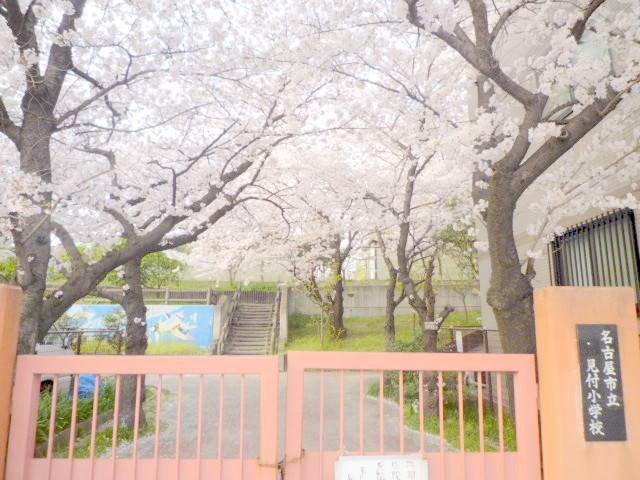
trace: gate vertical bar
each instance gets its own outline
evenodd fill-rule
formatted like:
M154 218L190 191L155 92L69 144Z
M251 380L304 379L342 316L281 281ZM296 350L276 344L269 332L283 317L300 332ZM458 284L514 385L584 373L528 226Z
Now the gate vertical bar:
M244 446L245 424L244 416L245 414L245 375L241 373L240 378L240 397L239 408L240 412L239 425L239 449L240 471L240 480L244 480Z
M404 381L403 370L399 370L399 391L398 395L399 415L399 443L400 455L404 454L405 445L404 442Z
M362 369L359 372L359 450L361 455L365 454L364 453L364 373Z
M458 404L459 434L460 456L461 469L462 473L462 478L467 479L466 472L465 437L464 404L464 391L463 372L459 371L457 375L457 392Z
M279 361L277 355L265 360L267 370L261 375L260 408L261 425L260 434L260 463L265 466L261 467L260 480L276 480L278 477L278 470L277 466L278 462L279 432Z
M160 373L158 376L158 381L156 389L156 410L154 430L155 431L154 438L154 475L156 480L158 479L159 473L160 444L160 437L161 433L160 426L161 426L160 419L162 399L163 377Z
M340 373L339 409L339 416L340 414L339 423L339 449L340 453L344 453L344 369Z
M321 462L320 463L320 478L323 479L324 477L324 469L323 471L324 463L324 409L325 411L324 402L324 369L320 369L320 382L319 389L320 387L319 398L319 445Z
M418 396L419 408L419 423L420 421L419 430L420 439L419 442L420 454L424 454L425 445L424 444L424 403L423 380L423 371L420 369L418 379L418 390L419 398Z
M303 423L304 401L304 368L302 362L296 361L296 358L301 354L294 352L288 353L287 370L287 397L286 420L287 429L286 440L286 464L287 472L286 476L287 480L302 480L301 459L303 452Z
M505 457L504 434L504 425L503 404L502 381L502 372L497 372L497 392L498 414L498 428L500 463L499 474L500 472L499 480L505 480Z
M78 401L80 374L76 374L72 376L73 387L71 417L71 425L69 431L68 465L68 478L73 480L74 467L73 465L75 457L75 447L77 432Z
M53 456L53 449L55 437L56 415L57 409L58 387L58 375L54 375L51 394L50 417L47 444L47 451L46 455L47 461L47 475L46 480L51 480L51 468Z
M111 476L112 480L116 480L116 472L118 437L118 431L120 419L119 413L121 386L121 376L116 374L116 381L114 405L112 431L111 464L112 462L111 471Z
M176 479L180 480L181 474L181 447L182 427L183 405L183 395L184 379L183 374L178 374L178 388L176 422L176 433L175 437L176 441L175 452L175 467Z
M218 385L219 389L218 393L219 397L218 404L218 453L217 451L219 464L218 475L218 480L222 480L223 476L224 456L224 395L225 397L224 388L224 376L223 374L219 376Z
M379 385L379 437L380 451L381 455L384 454L384 398L384 372L380 370Z
M95 461L96 453L96 439L98 424L98 413L100 393L100 383L101 377L97 374L95 382L92 411L91 429L90 446L90 476L91 480L94 480Z
M198 402L197 413L197 437L196 454L197 462L196 480L201 480L202 456L203 415L204 389L204 375L200 374L199 377Z

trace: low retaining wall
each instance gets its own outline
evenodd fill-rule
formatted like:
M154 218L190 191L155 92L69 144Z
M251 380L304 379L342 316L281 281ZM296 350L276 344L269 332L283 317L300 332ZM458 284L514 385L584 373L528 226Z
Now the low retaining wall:
M346 317L371 317L384 315L386 300L386 285L358 285L346 287L344 301ZM437 296L436 305L436 311L440 311L445 305L451 305L457 310L463 310L465 306L470 310L480 310L480 299L479 294L474 292L472 288L464 288L453 285L440 285L435 287ZM290 288L288 298L288 315L300 314L307 315L319 314L319 307L308 298L303 292ZM397 307L396 314L410 314L414 312L406 300Z

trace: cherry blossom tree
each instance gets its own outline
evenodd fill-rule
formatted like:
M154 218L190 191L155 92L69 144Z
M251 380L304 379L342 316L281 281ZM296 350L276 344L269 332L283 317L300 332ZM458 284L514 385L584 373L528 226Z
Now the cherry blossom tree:
M419 31L436 37L458 54L476 73L477 116L473 147L478 159L474 196L486 227L492 270L488 301L493 308L501 333L504 350L508 352L531 352L535 350L535 334L531 279L535 274L532 261L522 262L513 233L514 212L520 198L538 179L579 146L579 142L618 108L624 100L638 92L640 51L637 41L639 24L628 19L640 8L636 2L623 2L623 8L616 2L596 0L560 5L556 2L536 2L525 0L493 3L477 0L462 2L425 2L407 0L407 18Z
M163 1L47 0L22 4L16 0L1 0L0 5L0 79L0 127L4 181L0 189L0 221L10 235L18 262L18 281L25 293L20 350L26 353L72 303L94 289L111 270L148 254L194 241L234 209L262 195L274 155L294 138L305 138L288 158L306 157L300 175L323 160L323 174L367 164L368 156L356 131L385 132L421 165L433 155L449 165L448 171L474 171L472 194L482 231L486 229L492 272L488 301L496 314L505 352L531 352L535 347L531 282L539 243L558 231L561 218L572 212L634 204L636 198L606 193L620 176L638 178L638 134L618 128L633 121L640 78L638 4L631 0L583 0L571 5L548 0L432 0L272 2L195 1L183 10ZM298 251L332 269L339 287L342 251L366 214L340 216L347 206L359 209L367 191L349 192L337 177L310 182L285 172L283 185L303 192L291 198L290 237L300 239ZM66 283L50 295L45 294L47 271L52 260L52 241L67 250ZM533 240L520 250L514 238L514 220L525 202L540 218L528 227ZM84 258L78 244L106 243L107 253L96 262ZM334 136L330 142L314 133L341 130L355 134ZM340 298L328 297L338 315ZM362 176L358 176L353 190L362 190ZM315 245L312 236L329 234Z
M353 158L352 143L339 141L352 134L346 128L339 131L295 139L276 153L270 170L271 182L267 181L253 199L225 219L220 230L212 230L194 245L190 257L194 259L205 258L220 270L240 258L245 263L268 261L287 271L296 284L329 318L333 335L339 337L348 334L344 324L344 310L345 270L349 261L360 247L370 218L364 210L365 172L359 168L359 161Z
M365 224L368 218L362 210L364 194L361 173L350 160L346 150L333 137L329 142L332 147L316 149L307 147L301 161L304 166L291 175L285 195L280 197L284 200L284 214L288 224L287 235L281 242L279 256L299 287L330 318L330 334L338 339L348 334L344 321L345 270L349 259L357 250L365 234ZM350 134L337 134L341 138ZM300 164L300 153L296 161Z
M367 110L379 119L408 119L405 144L412 145L426 138L439 138L438 153L451 161L451 169L469 163L475 166L473 195L482 231L486 231L492 275L488 298L498 321L505 352L532 352L535 348L531 279L535 276L534 262L540 242L559 229L560 219L570 213L637 203L626 191L637 189L629 184L621 197L606 189L624 178L638 178L637 135L619 127L636 123L639 62L638 23L631 20L640 8L635 1L586 0L567 5L549 0L515 0L492 2L484 0L450 1L406 0L364 3L341 2L333 8L334 14L313 17L306 25L333 61L331 68L335 75L350 79L357 92L376 86L380 94L376 100L353 101L350 107ZM536 238L519 249L514 236L514 217L519 206L527 205L541 217L527 229ZM432 131L435 118L441 121L437 132Z
M411 148L402 145L391 139L390 143L379 150L380 160L372 165L368 186L369 190L365 196L374 222L375 236L389 275L387 287L385 331L386 348L393 351L395 344L395 308L406 299L419 317L422 327L423 351L437 352L437 340L438 330L452 309L448 307L439 316L435 310L436 297L434 287L434 276L437 259L449 245L450 237L443 234L450 229L468 229L472 211L469 193L470 187L469 176L462 170L449 170L449 165L434 153L421 158L414 155Z
M2 163L8 178L2 188L2 220L10 231L19 266L18 281L25 293L19 351L29 353L55 320L76 301L92 291L109 272L151 253L190 243L240 203L260 181L273 150L302 131L310 109L331 86L297 68L276 68L264 60L274 48L281 49L287 26L282 15L267 16L259 1L247 9L232 2L196 3L187 11L178 11L170 4L117 2L51 1L22 6L14 0L0 2L2 50L2 77L0 131L4 134ZM52 258L51 238L67 251L66 282L49 295L45 293L46 273ZM96 262L83 257L80 246L86 242L106 245L106 253ZM248 37L242 24L265 25Z
M468 167L464 164L442 166L459 123L466 120L465 67L435 42L416 34L415 29L398 14L403 6L396 2L380 2L372 9L345 2L336 7L333 15L311 16L304 25L322 49L323 60L316 68L328 69L342 88L349 92L341 106L344 111L357 117L363 128L360 139L353 135L345 139L361 145L358 156L364 172L362 177L368 186L365 196L369 210L366 214L370 220L368 235L378 240L389 274L387 289L386 326L387 348L392 348L395 338L395 308L407 297L423 323L435 324L435 295L431 283L438 249L437 232L447 224L456 222L456 212L442 207L462 192L469 192ZM425 349L435 352L435 336L425 333ZM422 279L417 279L418 263L422 270ZM454 73L460 73L458 79L452 80ZM441 167L431 168L437 162Z

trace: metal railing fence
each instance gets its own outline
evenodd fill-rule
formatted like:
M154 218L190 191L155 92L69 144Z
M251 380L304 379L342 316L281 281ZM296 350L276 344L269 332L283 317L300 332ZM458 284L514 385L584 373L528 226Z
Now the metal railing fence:
M595 218L571 227L564 233L558 236L549 244L548 249L552 284L558 286L629 286L635 288L640 298L640 258L634 212L630 209L622 209Z

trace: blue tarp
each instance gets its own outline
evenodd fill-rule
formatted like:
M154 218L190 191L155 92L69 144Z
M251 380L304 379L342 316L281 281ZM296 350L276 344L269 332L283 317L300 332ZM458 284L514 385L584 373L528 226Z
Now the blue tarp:
M96 375L84 374L79 376L79 380L78 393L80 398L84 398L93 396L96 384Z

